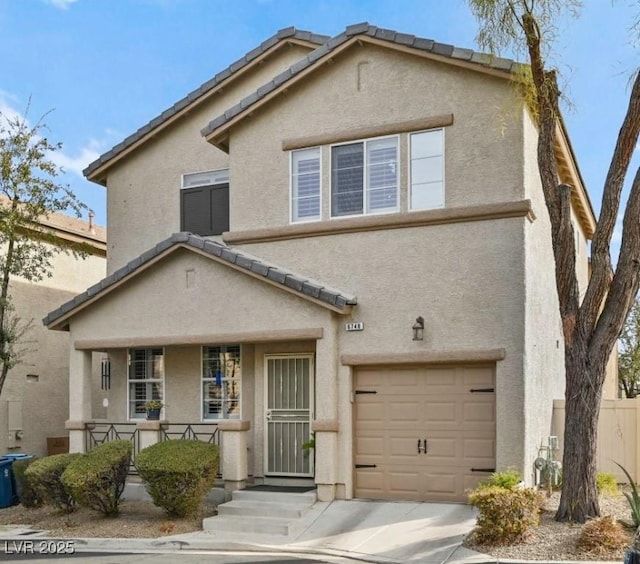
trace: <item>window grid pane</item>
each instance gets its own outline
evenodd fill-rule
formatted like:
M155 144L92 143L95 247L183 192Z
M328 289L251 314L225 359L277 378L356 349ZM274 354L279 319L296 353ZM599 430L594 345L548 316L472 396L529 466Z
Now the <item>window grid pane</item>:
M363 194L364 180L363 176L364 166L364 153L363 143L332 147L332 217L363 214Z
M368 172L367 185L367 212L393 211L397 209L397 139L381 139L367 142L367 166Z
M430 131L411 134L410 139L410 152L411 156L410 171L410 184L411 188L410 201L410 209L414 210L444 207L444 133L442 129Z
M144 418L146 413L145 403L153 399L162 401L164 397L163 391L164 387L164 352L162 348L152 349L129 349L129 400L128 411L130 420Z
M320 148L292 152L292 208L293 222L297 221L313 219L320 219Z
M203 392L203 419L240 419L241 378L240 345L221 345L219 346L203 346L202 380Z

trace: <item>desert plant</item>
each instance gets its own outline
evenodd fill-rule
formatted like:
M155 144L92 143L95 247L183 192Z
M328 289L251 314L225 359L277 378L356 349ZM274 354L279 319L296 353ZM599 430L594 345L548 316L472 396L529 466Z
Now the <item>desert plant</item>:
M28 466L24 474L27 479L32 485L36 493L43 499L45 503L50 504L65 512L70 513L74 511L76 506L75 501L70 493L61 481L61 476L69 464L73 461L83 456L81 453L72 453L70 454L59 454L38 459Z
M523 540L534 526L539 525L539 515L543 502L542 494L531 488L508 488L484 485L471 492L469 496L469 503L477 508L479 512L474 533L475 538L479 544L499 545L514 544Z
M61 476L61 481L77 503L101 512L107 516L117 515L119 511L119 503L125 484L130 465L132 449L131 441L126 440L117 440L100 445L85 455L71 462Z
M43 500L34 487L31 477L25 475L26 470L30 464L34 462L37 458L29 458L15 460L12 465L12 470L14 475L17 488L17 492L21 503L24 507L31 508L36 508L43 505Z
M219 456L218 447L196 440L168 440L151 446L141 451L136 458L136 467L154 504L162 508L171 516L183 517L197 512L204 496L213 485L217 474Z
M616 476L612 473L604 472L598 472L596 475L596 486L599 494L606 496L615 496L619 494L619 489Z
M612 551L618 550L628 545L629 539L622 526L619 522L615 521L611 516L603 516L605 517L588 522L582 529L577 545L580 548L593 554L602 555L607 555Z
M492 473L490 477L482 481L479 486L481 488L491 488L496 487L508 489L514 489L522 480L522 476L515 468L509 468L503 471Z
M632 492L623 492L630 506L632 522L633 527L637 529L640 525L640 495L636 485L627 470L620 464L614 461L615 464L621 468L629 481Z

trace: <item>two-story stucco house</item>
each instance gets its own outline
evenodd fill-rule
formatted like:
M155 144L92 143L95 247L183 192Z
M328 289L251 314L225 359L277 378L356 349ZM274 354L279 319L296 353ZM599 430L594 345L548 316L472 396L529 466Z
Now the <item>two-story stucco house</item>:
M316 483L319 499L364 497L456 501L491 469L515 466L531 481L533 461L550 432L552 400L564 394L563 348L548 222L536 165L537 127L513 89L514 62L359 23L332 39L291 28L280 31L92 163L84 174L108 188L108 277L46 317L48 328L70 332L70 448L82 451L101 425L105 433L127 428L140 446L162 439L178 422L184 432L221 439L224 479L232 489L247 483ZM594 216L562 122L558 124L557 158L562 181L574 185L573 204L581 285L588 279L587 241L594 231ZM90 358L95 351L108 352L111 364L108 422L93 421ZM144 401L160 397L165 404L161 422L144 421ZM315 433L314 457L301 447Z

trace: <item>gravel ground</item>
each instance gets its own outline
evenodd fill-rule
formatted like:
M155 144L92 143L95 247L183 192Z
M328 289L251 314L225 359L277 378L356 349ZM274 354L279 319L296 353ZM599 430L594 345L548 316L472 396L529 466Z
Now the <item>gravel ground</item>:
M48 531L49 536L64 538L91 537L152 538L168 535L180 534L202 530L202 519L216 514L214 504L204 504L196 517L180 519L168 517L163 511L150 502L140 501L122 501L120 516L113 518L106 518L96 511L84 508L80 508L72 514L63 514L50 507L27 509L20 505L0 510L0 525L28 525L35 529Z
M540 525L525 542L517 545L496 547L475 544L472 537L465 540L464 546L477 551L506 559L550 560L598 560L623 561L624 549L616 552L610 552L606 554L594 554L578 550L577 543L583 526L578 524L559 523L553 520L554 515L560 501L560 493L556 492L551 497L547 498L545 508L541 514ZM610 497L604 497L600 499L601 516L609 515L618 520L628 521L630 517L630 510L626 498L622 495ZM633 535L633 530L628 528L629 540L630 545Z

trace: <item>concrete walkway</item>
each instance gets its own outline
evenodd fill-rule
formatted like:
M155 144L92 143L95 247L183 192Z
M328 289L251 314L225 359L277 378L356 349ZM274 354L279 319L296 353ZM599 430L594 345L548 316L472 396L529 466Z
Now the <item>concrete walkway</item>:
M475 512L471 507L460 504L449 504L353 500L349 501L316 502L309 512L298 520L289 535L241 534L224 531L208 531L163 537L156 539L75 539L76 551L108 552L238 551L265 552L342 557L356 561L385 564L413 562L428 564L476 564L497 562L495 558L466 549L461 546L463 539L472 529L475 523ZM18 530L0 530L0 539L35 540L33 536L22 536Z

